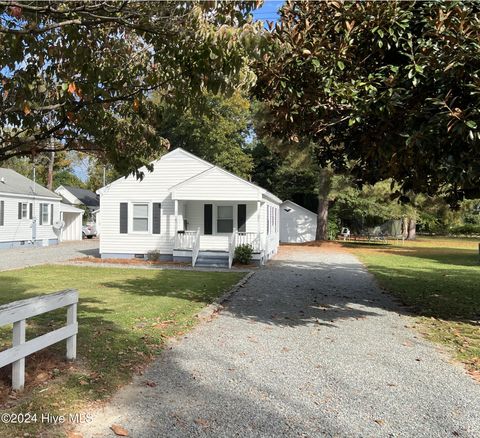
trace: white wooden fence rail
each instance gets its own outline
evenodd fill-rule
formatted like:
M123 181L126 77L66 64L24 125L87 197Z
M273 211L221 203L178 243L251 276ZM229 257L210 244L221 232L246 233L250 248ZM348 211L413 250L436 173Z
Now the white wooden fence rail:
M0 327L13 322L13 332L12 347L0 353L0 368L12 363L12 386L14 390L20 390L24 388L25 372L25 357L42 349L66 339L67 349L66 358L73 361L76 357L76 339L78 331L77 314L78 290L65 290L59 292L14 302L0 306ZM67 306L67 317L66 326L55 330L27 341L25 337L26 319L60 308Z

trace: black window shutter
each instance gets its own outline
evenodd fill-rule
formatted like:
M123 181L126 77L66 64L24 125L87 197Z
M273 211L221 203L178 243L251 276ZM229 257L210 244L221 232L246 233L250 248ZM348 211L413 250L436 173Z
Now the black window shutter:
M238 231L241 232L246 232L246 204L238 204L237 209L237 221Z
M3 226L4 224L4 201L0 201L0 226Z
M39 225L43 225L43 214L44 204L40 203L39 208Z
M204 234L207 235L212 235L213 228L212 225L213 218L212 211L213 213L213 208L212 204L204 204Z
M161 232L161 203L153 203L153 213L152 218L153 222L152 233L155 234L160 234Z
M120 203L120 234L124 234L128 233L128 203Z
M22 219L22 203L19 202L18 205L18 219Z
M29 205L29 219L33 219L33 205L31 202Z
M50 225L53 225L54 207L54 206L52 203L50 206Z

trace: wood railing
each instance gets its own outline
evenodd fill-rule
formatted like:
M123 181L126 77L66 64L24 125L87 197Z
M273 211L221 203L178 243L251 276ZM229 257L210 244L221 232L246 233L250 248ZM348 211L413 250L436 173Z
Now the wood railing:
M194 267L199 254L200 246L200 229L199 227L195 233L195 234L192 246L192 266Z
M186 231L182 232L177 232L175 239L174 248L177 249L191 250L193 249L195 238L196 240L197 231Z
M247 232L238 232L236 238L236 246L247 244L252 246L254 252L260 252L261 250L261 236L259 233Z
M0 353L0 368L12 364L12 389L17 390L23 389L25 380L25 357L51 345L66 339L66 358L73 361L76 357L76 340L78 331L77 314L78 290L66 290L55 293L18 301L0 306L0 327L9 324L13 323L13 332L12 347ZM26 319L61 308L67 306L67 318L65 326L27 341L25 337Z

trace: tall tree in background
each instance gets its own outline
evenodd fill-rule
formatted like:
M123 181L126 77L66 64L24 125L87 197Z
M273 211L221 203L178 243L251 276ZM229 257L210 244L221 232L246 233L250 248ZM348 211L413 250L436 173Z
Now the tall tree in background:
M169 105L155 99L160 107L157 129L159 136L168 140L172 148L181 147L206 160L224 168L244 178L249 178L253 168L253 161L251 156L248 152L251 120L250 101L238 92L229 97L220 94L206 93L198 97L196 103L185 109Z
M358 185L392 178L398 185L398 194L407 199L409 193L444 194L452 206L464 197L475 197L480 191L480 88L479 7L474 2L315 2L287 1L281 11L280 20L270 32L271 52L257 65L258 79L255 94L266 104L270 117L266 118L265 131L274 136L289 140L294 144L315 143L319 167L325 170L329 166L337 172L349 171Z
M181 1L153 2L124 1L68 2L0 1L0 152L0 162L15 156L32 156L51 149L47 140L53 137L58 148L92 153L111 163L123 174L131 172L146 163L152 154L167 143L158 138L154 125L158 117L150 97L153 91L160 93L164 99L182 106L206 90L228 92L253 81L253 75L247 67L251 47L256 45L258 31L262 24L247 22L248 13L256 4L252 2L226 2Z
M51 168L52 182L52 190L56 189L59 185L67 185L83 187L83 183L73 172L73 165L75 158L72 154L64 151L60 151L55 154L55 159L51 165L50 154L40 154L34 159L22 157L15 157L3 162L2 166L13 170L28 178L33 179L33 170L35 167L36 182L44 186L48 185L49 174Z

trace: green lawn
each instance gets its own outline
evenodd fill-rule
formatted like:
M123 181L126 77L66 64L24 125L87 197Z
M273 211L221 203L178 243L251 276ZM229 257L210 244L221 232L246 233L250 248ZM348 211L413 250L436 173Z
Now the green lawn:
M480 377L480 266L477 241L470 239L422 238L415 242L407 242L403 245L369 245L352 243L347 245L365 264L385 289L389 290L411 308L418 317L419 328L429 339L448 347L456 358L465 363L472 373Z
M128 382L134 373L142 368L161 350L166 338L181 334L195 325L195 314L238 281L245 274L239 273L200 272L173 270L158 271L154 270L60 266L44 266L0 273L0 304L68 288L79 289L80 301L78 312L79 331L78 342L78 361L72 366L64 362L65 346L63 342L49 348L27 360L27 377L25 394L10 410L58 414L67 414L77 412L87 403L103 400L108 397L120 386ZM65 324L66 311L62 309L28 320L27 339ZM40 425L8 428L0 423L0 436L14 436L20 432L27 431L37 434L43 429ZM11 327L5 326L0 332L0 341L2 350L10 345ZM8 370L3 369L3 410L12 400L6 397ZM48 376L47 382L41 382Z

